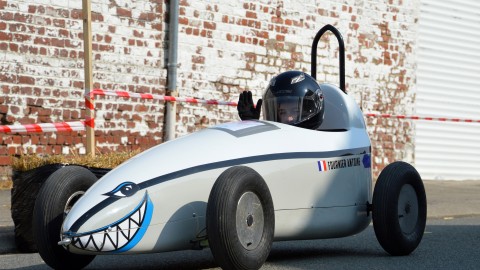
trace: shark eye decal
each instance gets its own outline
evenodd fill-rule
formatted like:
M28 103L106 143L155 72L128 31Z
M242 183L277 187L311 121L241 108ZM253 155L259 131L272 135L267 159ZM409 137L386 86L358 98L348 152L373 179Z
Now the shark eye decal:
M134 183L130 182L124 182L117 186L117 187L110 192L103 194L107 196L120 198L125 197L129 197L135 194L139 189L138 185Z

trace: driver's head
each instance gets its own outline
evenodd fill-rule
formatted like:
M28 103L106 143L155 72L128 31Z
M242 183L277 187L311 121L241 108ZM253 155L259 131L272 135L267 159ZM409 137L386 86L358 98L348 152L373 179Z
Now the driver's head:
M271 80L263 96L263 105L264 119L289 124L300 127L315 129L319 127L323 120L323 114L324 110L323 101L323 95L319 85L311 76L299 71L289 71L280 74Z
M301 109L299 106L298 100L295 98L285 98L285 99L277 101L277 121L283 123L292 124L299 120L299 116L301 115Z

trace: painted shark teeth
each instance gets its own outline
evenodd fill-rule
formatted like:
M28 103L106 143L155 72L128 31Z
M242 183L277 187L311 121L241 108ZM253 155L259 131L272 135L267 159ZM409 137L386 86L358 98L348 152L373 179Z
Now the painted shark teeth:
M100 231L89 233L82 235L73 236L72 242L73 246L80 249L97 252L105 252L118 250L128 244L133 239L143 222L147 205L147 200L144 200L140 207L129 216L122 219L119 223L108 226Z

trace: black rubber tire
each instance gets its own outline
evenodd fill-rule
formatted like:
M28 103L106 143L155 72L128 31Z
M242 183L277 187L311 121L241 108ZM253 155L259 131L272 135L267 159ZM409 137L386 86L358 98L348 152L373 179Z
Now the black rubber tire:
M41 166L27 171L14 171L12 178L13 182L13 186L11 192L11 213L15 228L15 242L18 252L33 253L39 252L34 241L32 219L34 208L36 198L41 187L51 174L66 165L56 163Z
M207 232L210 248L215 259L222 269L259 269L265 262L270 252L274 234L275 220L273 202L267 185L261 176L251 168L242 166L236 166L228 169L219 176L214 185L209 196L206 214ZM256 232L252 242L248 243L240 241L250 237L252 232ZM246 206L237 209L237 205ZM256 201L252 204L249 198ZM238 232L246 227L246 231ZM244 212L237 215L237 211Z
M386 252L394 256L402 256L407 255L414 251L420 243L423 236L426 224L427 208L427 201L424 186L420 176L414 167L407 163L403 162L395 162L385 167L378 178L375 187L373 195L373 225L376 236L380 244Z
M54 172L46 181L41 188L35 202L33 221L34 238L40 255L47 265L55 269L81 269L88 265L95 257L94 255L82 255L70 253L66 249L59 245L61 229L64 217L64 211L69 198L78 191L85 191L97 181L97 177L87 169L79 166L66 166Z

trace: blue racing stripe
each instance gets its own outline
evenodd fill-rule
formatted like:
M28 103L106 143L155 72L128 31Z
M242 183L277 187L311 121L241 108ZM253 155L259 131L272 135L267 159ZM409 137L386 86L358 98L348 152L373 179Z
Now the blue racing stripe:
M332 151L322 152L294 152L270 154L246 157L210 163L199 165L162 175L137 184L141 190L158 184L178 178L206 171L225 167L229 167L252 163L279 160L310 158L315 159L322 159L345 156L364 154L370 153L370 147L361 147L352 149ZM119 198L108 197L81 216L70 228L71 231L76 231L91 217L101 210L119 199Z

